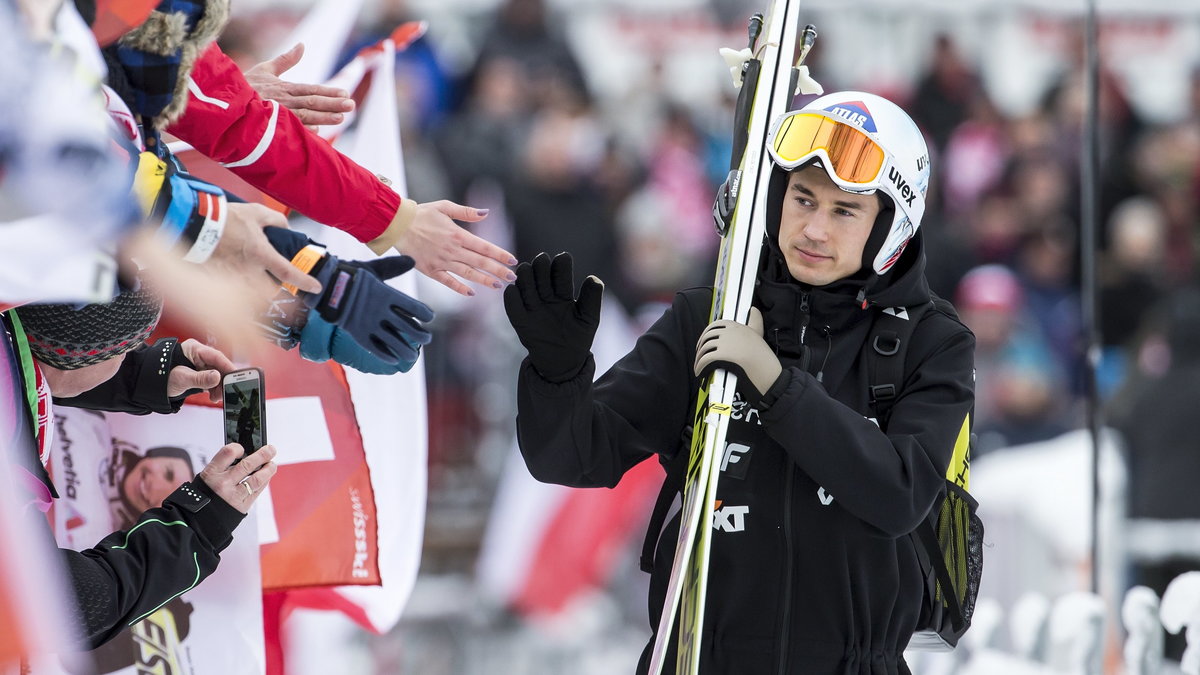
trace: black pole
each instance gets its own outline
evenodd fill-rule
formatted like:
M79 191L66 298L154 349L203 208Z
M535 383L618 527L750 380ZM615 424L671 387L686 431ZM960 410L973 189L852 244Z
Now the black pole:
M1084 334L1086 417L1092 448L1091 572L1091 591L1098 594L1100 583L1099 513L1101 492L1100 475L1100 407L1097 388L1097 371L1100 353L1096 283L1096 248L1099 147L1098 111L1099 107L1099 54L1096 0L1087 0L1085 25L1086 37L1086 57L1085 86L1087 101L1083 123L1081 177L1081 301Z

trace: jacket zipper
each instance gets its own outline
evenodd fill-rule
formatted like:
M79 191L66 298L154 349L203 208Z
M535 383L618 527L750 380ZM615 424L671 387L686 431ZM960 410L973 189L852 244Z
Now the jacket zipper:
M788 640L790 629L791 590L794 565L792 558L792 499L794 467L790 467L786 474L785 493L784 528L785 550L785 570L783 592L783 608L781 620L779 670L780 675L787 675L788 653L789 649Z
M802 290L800 300L800 307L801 317L799 339L800 344L804 346L807 329L810 319L809 293Z
M788 671L789 641L793 575L794 564L792 558L792 512L794 467L789 466L786 474L784 502L784 532L785 552L784 561L785 567L783 593L783 606L780 626L779 657L779 675L786 675ZM809 351L805 345L806 334L810 319L809 292L801 291L800 306L801 318L799 338L802 355L802 368L808 369Z

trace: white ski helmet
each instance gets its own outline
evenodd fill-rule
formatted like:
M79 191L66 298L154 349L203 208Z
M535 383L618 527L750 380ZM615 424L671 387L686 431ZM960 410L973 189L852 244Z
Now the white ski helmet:
M891 223L871 263L875 274L883 275L896 263L921 224L930 177L929 153L924 138L915 123L899 106L877 95L856 91L842 91L817 98L799 110L786 113L775 120L768 137L768 152L779 169L790 171L818 159L832 181L846 192L871 195L881 190L893 203Z

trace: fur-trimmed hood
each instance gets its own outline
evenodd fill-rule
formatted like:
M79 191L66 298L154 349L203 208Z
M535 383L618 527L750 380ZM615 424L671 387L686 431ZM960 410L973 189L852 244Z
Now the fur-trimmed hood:
M200 55L221 33L229 19L229 0L163 0L144 23L122 36L117 43L119 60L136 89L136 78L129 72L147 63L166 61L178 64L174 82L165 83L169 91L155 92L161 98L169 95L169 101L159 110L134 110L149 118L145 121L161 131L183 115L187 99L187 85L191 71Z

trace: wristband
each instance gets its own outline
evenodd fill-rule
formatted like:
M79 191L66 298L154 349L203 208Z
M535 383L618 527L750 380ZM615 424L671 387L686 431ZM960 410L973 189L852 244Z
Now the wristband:
M168 177L167 182L170 186L170 193L164 192L162 196L169 199L162 217L158 233L167 247L175 245L182 235L197 207L198 195L182 178L176 174Z
M226 222L228 206L224 195L203 191L197 191L196 218L203 218L203 224L196 235L196 239L184 257L185 261L191 263L202 263L208 260L220 241Z
M294 255L290 263L306 274L310 274L316 265L325 255L324 249L319 246L312 244L308 244ZM298 292L298 288L295 285L284 283L283 288L295 296Z

